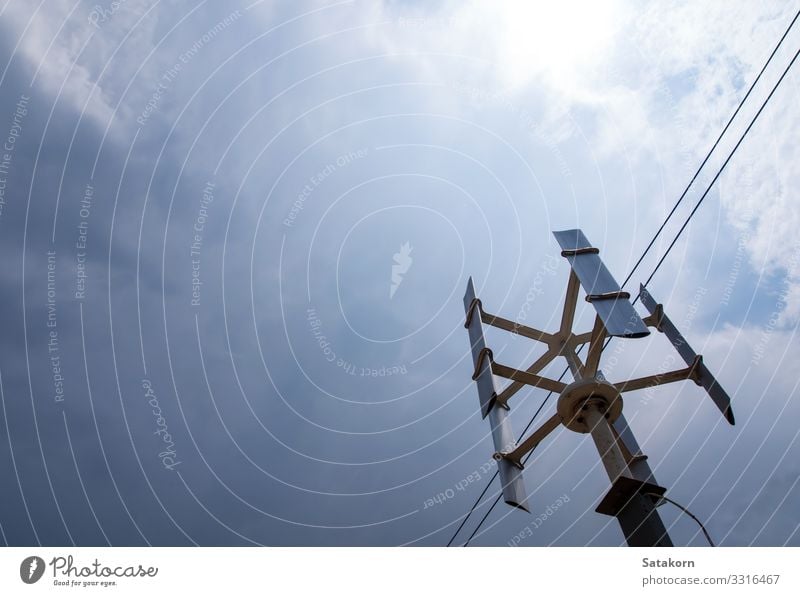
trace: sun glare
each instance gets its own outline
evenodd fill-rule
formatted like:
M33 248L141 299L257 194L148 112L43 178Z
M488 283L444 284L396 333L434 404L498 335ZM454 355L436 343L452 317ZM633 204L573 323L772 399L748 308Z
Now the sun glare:
M616 30L616 25L619 14L618 3L613 1L599 2L546 2L518 0L505 0L496 4L499 14L498 47L500 60L512 86L524 84L533 77L544 75L550 77L556 85L572 87L576 83L575 78L583 75L587 69L601 61L609 49Z

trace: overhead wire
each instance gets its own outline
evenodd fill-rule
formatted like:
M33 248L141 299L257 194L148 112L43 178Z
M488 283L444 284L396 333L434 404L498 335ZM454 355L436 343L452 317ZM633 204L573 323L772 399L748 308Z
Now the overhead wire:
M446 546L451 546L453 542L464 526L472 513L488 490L494 480L498 476L498 472L496 469L494 473L470 510L464 517L461 523L449 541ZM554 392L550 391L519 436L516 442L520 442L530 428L540 412L544 407ZM568 369L561 373L561 375L558 380L560 381L565 375Z
M653 271L643 285L647 286L659 269L685 229L715 184L765 108L797 59L800 54L799 48L760 107L728 156L720 167L676 234L665 252L657 263Z
M648 244L623 283L623 287L628 283L649 252L664 229L686 196L722 139L766 70L800 15L800 9L793 18L750 86L720 133L676 202Z
M684 190L623 282L622 289L628 283L686 196L741 109L787 36L800 16L800 11L798 11L785 31L721 132L697 169ZM681 226L643 285L647 286L660 268L697 211L733 157L800 54L798 50L783 72L739 139ZM475 510L499 473L496 471L484 489L468 512L447 544L451 546L457 536ZM501 491L462 547L468 546L501 498ZM529 421L518 440L526 433L553 393L551 391ZM710 543L711 539L698 519L686 511L692 517L699 523ZM525 455L523 465L532 454L532 451ZM558 379L561 380L568 371L568 366ZM603 350L610 342L611 338L607 338ZM639 293L633 303L641 297ZM679 507L674 501L669 501Z

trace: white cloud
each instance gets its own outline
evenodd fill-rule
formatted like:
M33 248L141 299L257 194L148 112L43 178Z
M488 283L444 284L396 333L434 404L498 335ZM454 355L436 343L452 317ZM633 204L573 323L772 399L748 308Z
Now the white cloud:
M106 123L111 119L113 107L126 79L141 62L133 57L141 57L141 52L153 44L154 17L148 18L134 26L154 2L147 0L126 0L114 11L111 3L90 6L65 0L52 0L32 14L30 4L25 2L11 2L3 13L7 29L15 32L11 37L17 46L16 55L28 62L33 77L32 82L54 97L59 93L61 100L69 103L90 117ZM125 45L120 44L130 32Z
M342 37L339 53L349 58L377 51L405 54L402 65L412 65L420 80L461 81L488 95L502 95L531 115L541 137L561 144L578 131L573 121L575 113L587 114L594 127L580 130L598 156L619 160L622 154L636 165L657 164L676 192L707 150L792 15L790 7L780 2L730 4L722 1L699 3L676 1L642 6L624 1L558 4L507 0L492 3L447 1L435 9L378 0L359 5L359 20L354 22L350 5L311 7L319 11L292 24L303 27L305 40L363 24L364 28ZM149 0L128 0L112 11L110 5L81 6L58 0L31 16L28 4L12 1L4 15L15 31L26 31L19 40L19 51L36 70L39 83L53 95L63 86L62 97L101 122L131 127L166 67L175 62L171 52L159 51L142 63L164 35L185 13L164 17L163 8ZM795 141L800 119L792 100L798 77L789 77L719 183L726 221L746 235L748 256L752 267L785 274L790 270L800 216L792 194L800 185L800 149ZM732 133L739 133L790 55L782 51ZM264 2L253 9L253 16L274 27L276 11ZM455 92L450 104L443 107L441 94L431 95L430 104L456 111L469 107ZM788 297L800 294L797 268L789 274ZM708 168L714 168L733 143L724 141ZM174 37L189 39L198 32L176 30ZM444 54L472 57L459 62L442 58ZM792 34L785 45L794 48L800 34ZM134 75L136 84L122 96ZM121 97L122 110L111 117ZM644 189L654 195L663 189ZM798 315L787 312L789 322Z

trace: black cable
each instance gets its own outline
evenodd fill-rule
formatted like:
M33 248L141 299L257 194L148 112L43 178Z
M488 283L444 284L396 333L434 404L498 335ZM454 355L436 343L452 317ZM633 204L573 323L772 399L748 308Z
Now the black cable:
M623 282L622 288L628 283L680 205L720 142L770 63L800 15L800 11L798 11L774 48L758 74L751 84L748 90L729 119L721 132L690 180L686 187L653 237L635 264L628 276Z
M465 516L461 523L447 544L447 547L451 546L453 542L478 505L480 501L486 493L494 480L498 476L499 470L495 471L476 501ZM521 433L516 442L520 442L532 425L538 415L554 392L550 391L542 403L533 415L531 419ZM564 376L568 369L566 369L561 375L558 380L560 381ZM502 495L502 490L500 494Z
M736 144L715 175L672 240L664 253L643 285L647 286L659 269L696 212L699 208L730 161L773 95L800 54L800 50L798 50L777 81L746 129L742 134ZM623 288L629 281L642 259L640 258L622 285ZM674 212L674 208L657 232L657 236ZM640 291L631 303L635 305L641 297ZM608 346L612 338L608 337L601 352ZM800 13L799 11L791 23L793 24ZM788 29L781 39L782 42L788 32ZM778 47L770 54L771 59ZM652 245L652 241L647 247L646 252Z
M474 537L491 512L499 502L502 495L502 489L488 510L466 541L462 546L464 547L468 546L473 537ZM528 425L529 428L530 426L547 401L554 392L551 391L533 417ZM522 463L524 465L533 454L533 449L523 457L521 464ZM558 380L560 380L569 369L567 368Z
M622 287L627 284L684 198L720 141L779 48L800 15L799 10L748 90L685 189L624 281ZM724 162L690 213L643 285L647 286L661 266L694 215L701 205L755 123L771 98L800 54L798 50L772 89ZM487 491L497 474L495 473L448 543L449 547ZM500 500L501 492L476 527L463 546L467 546ZM552 393L551 391L526 427L524 434L531 425ZM689 512L685 510L701 527L709 542L713 545L710 537L698 519ZM683 509L680 505L662 496L666 500ZM610 342L611 338L607 338L603 350ZM523 464L532 453L530 451L526 456ZM567 367L559 379L570 369ZM637 295L634 305L641 295Z
M457 536L477 506L480 501L486 493L497 476L499 472L496 469L495 471L476 501L464 517L460 524L446 546L450 547Z
M659 269L696 212L699 208L753 126L771 98L800 54L799 49L793 57L770 92L726 159L721 166L680 228L651 273L643 285L647 286ZM672 504L680 509L695 521L700 527L710 546L714 547L715 545L710 535L700 520L685 507L665 496L654 493L644 493L650 496L655 497ZM611 338L609 337L601 350L601 353L610 343ZM641 296L640 291L633 303L639 300ZM788 32L788 29L781 39L782 42ZM630 274L624 283L628 282L632 274ZM771 59L777 49L777 45L770 58ZM800 11L792 21L793 25ZM642 259L638 260L636 266L638 266ZM662 225L658 233L663 229Z
M719 178L776 91L800 54L799 48L789 63L752 119L723 163L718 170L668 246L666 250L643 285L647 286L660 268L697 211ZM700 521L687 510L677 503L665 497L660 497L682 509L699 524L711 546L715 545ZM601 353L609 344L612 337L608 337L602 348ZM632 303L635 304L641 297L641 290ZM623 286L627 283L632 275L632 272L623 284ZM781 40L787 35L785 33ZM637 264L641 262L641 258Z
M755 123L793 65L800 53L799 49L793 57L770 92L726 159L723 163L678 231L651 273L643 285L647 286L657 272L701 205ZM700 527L709 544L713 547L714 543L702 522L685 507L665 496L652 493L647 493L652 496L657 497L676 506L693 519ZM797 19L800 12L798 12L787 30L770 56L768 63ZM657 235L662 231L665 224L674 212L674 208L658 231ZM634 270L642 262L641 257L635 266ZM633 273L633 271L623 284L628 282ZM607 346L611 338L608 338L603 348ZM638 301L641 296L640 292L634 301ZM756 80L760 77L764 70L763 67ZM738 112L742 105L741 102L734 115ZM752 85L745 98L746 99L752 89ZM646 252L652 245L652 241L647 247ZM684 193L679 201L683 199Z
M502 489L497 497L481 520L479 522L475 529L462 546L464 547L468 546L470 542L499 501L502 496ZM519 442L525 434L543 408L554 392L550 391L543 402L534 414L527 426L520 436ZM521 462L524 465L533 454L533 450L530 450L524 457ZM569 370L568 366L561 374L557 381L561 381L565 375ZM576 353L579 355L585 345L585 343L579 347ZM486 488L488 489L494 478L492 478ZM497 475L498 471L494 473Z
M485 515L479 522L475 529L462 546L464 547L468 546L470 542L488 516L497 504L502 496L502 486L501 491L496 498ZM474 505L468 513L456 533L448 543L449 547L462 527L492 483L498 473L497 470ZM517 442L521 441L525 434L554 392L549 391L544 401L536 411L520 435ZM533 449L524 456L521 462L524 465L532 455ZM560 382L569 370L567 366L558 378ZM578 349L576 354L580 354L586 344L582 344Z
M486 513L481 519L476 527L470 535L467 540L461 547L467 547L472 539L477 533L480 528L499 501L502 496L502 490L495 499L491 506ZM523 466L528 457L533 452L529 452L526 456L523 464Z
M654 493L644 493L645 495L658 498L659 499L670 503L679 508L696 522L700 527L706 539L712 547L716 546L710 536L702 522L685 507L673 500L665 496Z
M733 149L717 172L712 180L685 221L650 275L644 284L646 287L660 267L698 209L703 202L749 132L773 95L800 54L800 50L798 50L788 65L784 70L780 77L745 130L740 137Z

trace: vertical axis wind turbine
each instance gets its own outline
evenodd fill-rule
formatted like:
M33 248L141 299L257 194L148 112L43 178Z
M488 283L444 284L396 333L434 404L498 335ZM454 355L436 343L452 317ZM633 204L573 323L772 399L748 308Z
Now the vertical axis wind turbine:
M489 418L504 501L529 512L523 474L523 457L534 449L544 438L561 425L575 432L591 435L612 485L595 510L599 513L616 517L629 546L672 546L672 541L656 509L667 489L659 485L624 416L622 393L689 379L704 388L727 421L733 426L734 420L729 397L703 363L702 356L696 354L648 291L641 285L640 296L650 315L642 319L600 258L598 249L591 245L580 229L553 232L571 268L560 326L554 334L542 331L487 313L475 292L471 277L468 282L464 302L474 367L473 379L477 385L482 418ZM614 383L607 381L598 367L606 337L641 338L650 334L648 327L653 327L668 338L687 365L682 369ZM517 445L508 415L510 399L525 385L559 393L556 413ZM491 349L487 347L483 332L485 324L546 344L546 352L524 371L495 362ZM573 325L580 287L597 313L592 331L575 335ZM565 357L574 381L567 384L538 374L558 356ZM512 381L501 391L497 391L495 375ZM589 343L585 361L577 354L581 345Z

